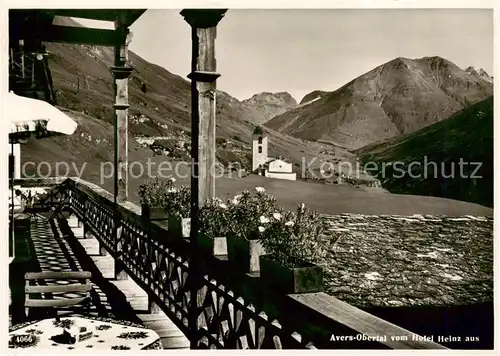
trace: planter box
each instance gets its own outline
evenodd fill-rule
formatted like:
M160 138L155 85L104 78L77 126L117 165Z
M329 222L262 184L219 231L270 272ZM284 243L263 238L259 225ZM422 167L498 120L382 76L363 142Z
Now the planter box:
M218 237L212 238L203 233L199 233L197 237L198 246L202 250L215 256L223 255L227 255L227 245L225 237Z
M244 272L258 272L260 269L260 262L259 258L261 255L265 255L265 250L260 239L248 240L238 237L232 233L229 233L227 237L227 250L228 260L233 261L234 266L240 269Z
M159 207L152 207L147 204L141 204L141 214L144 220L147 221L164 221L168 219L168 216L164 209Z
M179 238L185 238L189 239L190 235L190 225L191 221L190 218L180 218L174 217L176 218L169 218L168 221L168 230L172 237Z
M263 282L273 286L283 292L288 294L321 292L323 289L323 277L322 268L313 264L300 260L296 267L291 268L284 266L270 258L273 256L260 256L260 277Z

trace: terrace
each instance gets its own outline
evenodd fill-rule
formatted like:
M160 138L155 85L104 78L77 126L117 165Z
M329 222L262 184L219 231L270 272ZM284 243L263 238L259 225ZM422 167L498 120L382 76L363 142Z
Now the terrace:
M30 231L25 252L18 255L11 266L11 273L22 273L30 271L91 270L93 289L98 297L92 308L94 315L109 316L142 323L158 332L164 348L187 348L190 341L197 348L380 348L443 348L438 343L427 341L415 341L412 332L380 319L325 293L283 294L262 284L259 273L242 274L233 270L226 256L215 256L197 251L202 278L196 285L196 309L191 308L193 283L190 266L194 256L189 240L174 237L162 223L145 221L138 206L130 202L114 203L112 194L90 183L69 178L64 180L21 179L15 182L21 186L45 188L46 192L35 210L31 211L26 224L19 224L16 233L22 235L23 227ZM11 278L12 295L11 314L12 323L17 323L20 306L15 286L16 280ZM350 336L361 334L373 337L371 341L330 341L331 334ZM50 220L47 215L53 214L53 206L60 211ZM189 319L196 315L196 325L190 325Z
M342 348L429 349L446 348L437 342L415 337L415 333L336 298L331 291L313 293L285 294L263 283L259 272L240 273L225 256L216 256L197 249L197 217L200 206L208 199L215 196L215 182L209 173L204 175L215 160L215 105L213 92L216 80L214 46L216 24L224 14L224 10L191 10L182 12L193 31L192 112L192 155L196 169L191 181L191 237L179 238L161 222L153 222L144 218L140 207L128 200L127 163L127 126L128 112L127 79L132 69L127 64L127 28L144 10L103 11L99 10L43 10L35 17L32 10L24 23L11 21L21 29L34 22L48 30L24 33L11 27L11 43L18 43L19 38L33 46L44 41L56 41L114 46L116 51L115 66L111 68L115 76L116 102L115 169L113 194L92 183L71 178L37 179L18 179L13 184L26 188L43 188L45 192L34 208L15 217L15 258L10 267L11 301L10 316L11 324L22 322L24 293L16 282L27 271L92 271L93 314L136 322L156 331L161 338L163 348L289 349ZM100 19L115 20L116 31L88 29L48 28L55 14L60 15ZM345 258L357 235L355 231L338 245L340 258ZM371 286L352 283L354 294L363 295ZM479 292L490 293L489 285L478 287ZM345 291L337 290L344 300L350 300ZM343 336L342 340L331 341L332 335ZM39 38L37 34L42 33L47 38ZM337 285L343 281L332 280Z

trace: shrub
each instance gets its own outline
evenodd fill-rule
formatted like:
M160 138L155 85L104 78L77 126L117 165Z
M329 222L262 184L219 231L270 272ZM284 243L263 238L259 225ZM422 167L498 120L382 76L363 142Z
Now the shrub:
M297 212L288 212L284 213L281 209L274 212L265 218L259 228L261 232L262 239L262 243L265 248L268 255L284 266L293 267L298 265L300 260L315 263L320 257L324 257L330 251L324 245L321 240L322 235L325 231L326 223L317 213L305 208L303 204L297 208Z
M278 209L278 206L275 198L265 193L265 189L257 186L255 195L252 195L250 192L246 191L239 195L235 196L233 200L230 201L230 207L228 212L231 223L231 230L236 236L250 240L251 239L260 238L260 234L259 227L262 221L262 217L268 216L272 212Z
M138 194L139 194L141 204L147 204L153 207L161 207L165 204L166 196L168 191L174 188L174 184L175 180L173 179L161 181L157 178L155 180L151 180L140 186Z
M226 236L230 229L231 222L229 218L229 204L225 204L222 200L215 198L200 208L199 213L199 231L212 238Z
M174 185L175 181L175 178L170 178L169 180L161 181L157 178L156 179L148 182L139 187L139 195L141 200L141 204L147 204L153 207L158 207L163 208L166 213L171 217L177 217L184 218L190 216L190 188L186 186L181 186L178 188Z
M292 267L297 266L298 260L302 260L314 263L328 254L330 249L322 238L326 228L326 223L317 213L305 208L303 204L299 206L296 212L285 212L278 205L274 197L265 193L265 189L257 186L255 195L246 191L225 202L216 198L208 202L200 208L199 223L199 231L210 237L226 236L230 232L234 233L237 237L249 240L254 239L261 239L268 254L276 261L282 265ZM175 187L175 178L163 181L156 179L141 186L139 192L141 203L146 203L153 207L162 207L170 217L186 218L190 216L190 188L186 186Z

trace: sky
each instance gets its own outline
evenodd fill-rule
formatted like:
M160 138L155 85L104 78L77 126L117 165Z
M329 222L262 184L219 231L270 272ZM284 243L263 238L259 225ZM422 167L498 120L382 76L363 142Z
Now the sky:
M262 10L236 9L229 10L219 24L217 30L216 48L217 70L221 75L217 82L217 87L240 100L246 99L257 93L287 91L298 101L313 90L335 90L360 75L396 57L418 58L437 55L446 58L464 69L470 65L484 69L493 76L493 11L486 9L339 9ZM152 9L145 12L131 27L133 37L129 49L145 59L185 78L190 71L191 49L190 27L177 10ZM78 19L83 24L91 27L112 28L112 24Z

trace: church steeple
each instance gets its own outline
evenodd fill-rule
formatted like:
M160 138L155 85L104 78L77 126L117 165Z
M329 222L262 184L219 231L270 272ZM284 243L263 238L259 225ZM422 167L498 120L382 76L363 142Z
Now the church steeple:
M257 126L253 132L252 153L252 172L260 168L263 168L264 164L268 161L268 137L266 133L261 126Z

